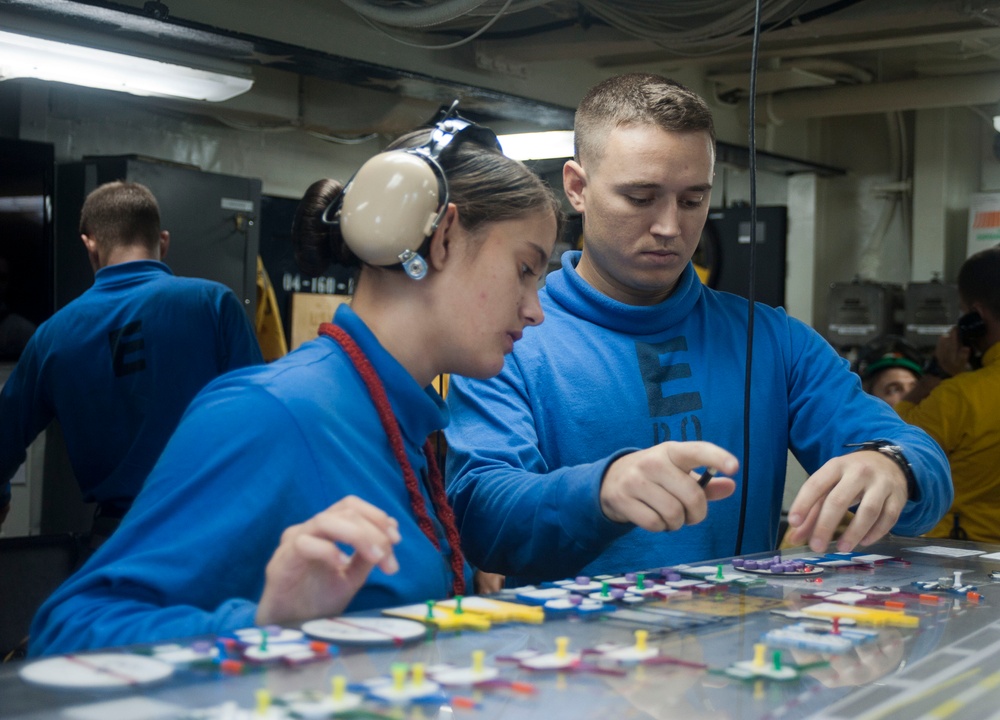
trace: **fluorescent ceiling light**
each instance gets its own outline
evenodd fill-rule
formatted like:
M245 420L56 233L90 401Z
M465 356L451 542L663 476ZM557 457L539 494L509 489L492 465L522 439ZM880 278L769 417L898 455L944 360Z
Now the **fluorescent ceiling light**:
M251 90L253 79L225 74L113 52L0 31L0 80L19 78L32 78L123 92L144 96L176 97L217 102L226 100Z
M573 143L573 130L500 135L498 137L505 155L518 160L537 160L555 158L569 158L574 156Z

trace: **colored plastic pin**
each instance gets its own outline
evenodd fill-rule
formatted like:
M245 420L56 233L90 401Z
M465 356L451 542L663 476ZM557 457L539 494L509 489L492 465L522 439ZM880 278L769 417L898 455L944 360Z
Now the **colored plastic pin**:
M456 595L455 598L455 611L454 609L455 614L463 614L462 603L463 599L463 595Z
M393 681L393 689L398 692L402 692L404 687L405 680L408 672L408 668L406 664L400 663L396 663L391 666L390 670Z
M452 707L462 709L475 709L479 707L479 703L475 699L461 696L453 696L451 699L451 703Z
M256 703L256 711L258 715L266 715L271 705L271 696L269 690L261 688L255 691Z
M569 643L569 638L565 636L556 637L556 657L562 659L566 657Z
M639 590L645 590L644 580L645 582L645 576L642 572L636 575L636 588Z
M478 675L483 674L484 664L484 660L485 654L483 650L475 650L472 654L472 668L474 673Z
M332 696L334 701L341 701L344 699L346 687L346 677L341 675L337 675L332 678Z
M412 683L416 686L423 686L425 677L424 674L424 667L423 663L414 663L412 666Z
M427 608L427 613L426 617L429 621L434 619L434 605L436 601L432 600L425 601Z
M713 468L706 468L706 469L699 478L697 482L701 488L705 488L710 480L716 475L718 471Z
M262 653L267 651L267 644L268 634L267 630L262 628L261 631L261 639L260 650Z
M602 583L600 594L603 599L604 598L609 597L609 585L606 581Z
M754 645L754 652L753 667L758 668L763 667L765 664L766 645L759 643Z
M781 654L780 650L775 650L772 657L774 670L779 673L782 669Z
M646 650L647 646L648 631L644 630L636 630L635 633L636 643L635 647L638 652L643 652Z
M716 580L724 580L725 578L723 571L723 567L722 563L717 565Z

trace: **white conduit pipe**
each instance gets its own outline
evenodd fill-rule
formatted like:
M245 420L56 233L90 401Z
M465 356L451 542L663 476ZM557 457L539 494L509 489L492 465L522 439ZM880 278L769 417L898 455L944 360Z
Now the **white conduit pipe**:
M995 73L980 73L827 88L790 91L769 95L765 104L767 121L781 124L784 120L892 112L897 111L990 104L1000 101L1000 76Z
M489 0L443 0L432 6L404 8L389 8L361 0L341 0L342 3L369 20L394 27L424 27L443 23L463 16L485 4Z

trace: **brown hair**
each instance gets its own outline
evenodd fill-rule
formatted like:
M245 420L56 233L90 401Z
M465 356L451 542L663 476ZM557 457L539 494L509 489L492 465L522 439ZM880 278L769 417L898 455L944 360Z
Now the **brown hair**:
M615 76L598 83L585 96L577 109L574 126L575 160L582 163L582 158L598 163L603 155L603 140L611 130L618 126L632 124L651 124L672 132L707 131L714 144L715 132L711 111L701 97L676 81L654 74L635 73Z
M160 213L156 198L146 186L133 182L115 181L101 185L88 195L81 210L79 232L94 238L101 247L107 249L139 244L149 248L156 248L160 238Z
M975 302L984 304L996 318L1000 318L1000 245L976 253L966 259L959 271L957 282L959 293L964 303L968 306Z
M522 163L505 156L495 149L470 141L460 141L449 146L438 159L447 179L450 201L457 206L459 220L463 228L473 234L487 224L522 218L534 212L552 212L561 228L562 213L559 201L549 186ZM358 267L361 263L345 245L338 226L324 223L321 218L325 209L338 198L344 187L337 181L325 179L314 182L307 190L299 204L293 221L292 236L297 264L303 272L313 275L321 274L332 261L350 267ZM411 132L397 139L386 150L422 146L430 139L430 130L425 129Z

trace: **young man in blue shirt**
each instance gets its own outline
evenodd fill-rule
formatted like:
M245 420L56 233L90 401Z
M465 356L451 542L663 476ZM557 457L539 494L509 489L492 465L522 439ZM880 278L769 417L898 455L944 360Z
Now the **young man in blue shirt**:
M952 492L946 457L927 434L900 421L889 406L865 393L843 359L816 332L779 309L756 306L750 398L749 447L744 448L744 386L748 325L747 300L702 286L690 262L706 221L714 175L714 128L710 110L699 96L674 82L654 75L634 74L609 79L590 90L576 114L576 157L564 165L564 189L571 205L583 216L583 250L563 255L562 269L549 275L540 296L548 323L528 329L498 377L484 381L455 378L449 393L449 489L468 559L481 569L529 581L640 569L772 549L776 544L789 448L811 474L790 508L791 539L825 550L846 509L856 506L855 517L836 545L842 551L873 542L890 530L915 535L931 529L950 504ZM719 472L702 487L697 481L707 467Z
M193 397L211 380L230 370L264 362L253 328L236 295L224 285L208 280L175 276L163 261L169 247L169 232L161 230L158 202L145 185L112 181L90 192L81 210L80 235L95 273L94 285L42 324L31 338L0 395L0 522L10 505L10 479L25 458L27 446L56 418L61 424L71 464L85 501L98 503L94 541L109 535L128 509Z

